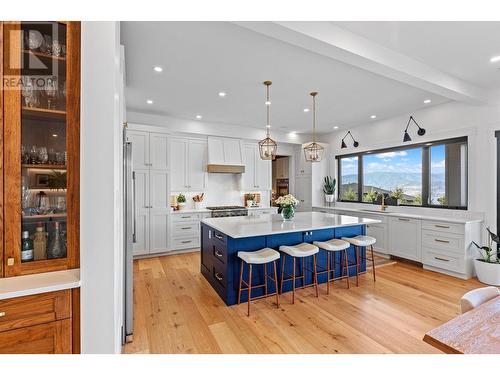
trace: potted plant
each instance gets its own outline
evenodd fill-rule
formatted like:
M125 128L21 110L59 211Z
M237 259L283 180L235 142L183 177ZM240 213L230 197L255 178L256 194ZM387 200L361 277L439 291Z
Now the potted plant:
M390 197L396 200L397 205L400 205L402 201L404 196L404 192L402 187L397 187L394 189L395 190L391 192Z
M488 234L488 246L479 246L475 241L471 242L478 248L482 258L476 259L474 261L475 268L478 279L483 283L490 285L500 286L500 253L497 249L500 242L499 236L491 232L489 228L487 228Z
M185 206L186 202L186 197L182 193L177 196L177 204L179 208L180 209L181 209Z
M365 194L363 197L363 202L370 203L376 203L378 198L378 192L376 191L372 188L370 192L366 193Z
M255 195L251 193L247 193L249 194L246 194L246 203L247 207L252 207L254 203L255 197Z
M330 203L334 201L336 185L336 179L329 176L325 176L323 186L323 191L325 195L325 199L327 203Z
M275 203L279 206L278 213L281 213L282 216L284 221L288 221L293 219L295 212L295 208L298 204L299 202L293 195L289 194L288 195L282 196L275 200Z

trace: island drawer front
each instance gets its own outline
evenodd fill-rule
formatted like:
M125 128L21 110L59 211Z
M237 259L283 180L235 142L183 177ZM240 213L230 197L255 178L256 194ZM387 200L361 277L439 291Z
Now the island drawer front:
M226 264L227 262L227 248L217 241L214 241L212 245L212 254L214 258L217 262L221 262L222 264Z
M0 300L0 332L51 322L64 319L71 317L71 290L60 291L3 300Z
M422 263L428 265L460 273L464 273L466 271L463 256L452 254L429 248L425 247L422 250Z
M212 238L214 241L215 242L219 242L224 246L226 245L227 241L227 236L223 233L217 230L213 229L212 232Z
M187 221L185 222L177 222L172 224L172 235L175 237L180 237L193 236L198 234L200 230L200 225L199 221Z
M426 230L422 230L422 246L425 247L436 249L442 252L448 253L461 254L463 255L465 250L464 247L464 236L458 234L439 232Z
M172 222L192 221L193 221L202 219L199 213L188 213L184 214L180 213L171 215L172 219Z
M212 270L212 276L216 283L223 287L225 289L227 284L226 275L227 277L226 272L225 265L221 264L217 264L217 262L213 265Z
M460 234L464 234L465 232L465 225L463 224L449 223L444 222L428 221L424 220L423 222L422 220L422 229L425 230L429 230L442 232Z
M187 249L199 247L200 245L199 237L197 235L196 237L178 238L173 238L172 241L172 247L176 250L183 249Z

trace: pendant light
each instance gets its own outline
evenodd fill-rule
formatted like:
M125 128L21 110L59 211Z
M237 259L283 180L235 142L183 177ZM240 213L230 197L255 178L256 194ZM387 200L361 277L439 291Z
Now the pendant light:
M316 142L316 96L319 94L316 92L311 92L310 95L312 96L313 104L313 114L312 129L312 133L313 139L311 143L304 147L304 151L306 162L319 162L323 159L324 147L317 143Z
M352 135L352 134L349 130L343 138L342 137L341 148L343 149L347 148L347 146L345 142L345 138L349 135L352 139L353 141L353 145L356 149L359 145L359 142L356 141Z
M271 103L269 94L270 86L273 83L270 81L266 81L262 83L266 86L266 103L265 101L267 113L266 120L266 138L258 142L259 148L260 158L263 160L273 160L276 158L277 146L277 142L273 140L270 136L270 107Z
M408 133L408 129L411 122L413 121L413 123L417 126L419 130L417 132L418 135L421 136L425 135L426 131L425 129L420 127L419 125L412 116L410 116L406 128L404 132L404 135L403 142L407 142L411 141L411 138L409 134Z

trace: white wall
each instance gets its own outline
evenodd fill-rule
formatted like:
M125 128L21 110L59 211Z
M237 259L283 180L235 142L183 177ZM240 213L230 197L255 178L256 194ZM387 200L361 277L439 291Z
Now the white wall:
M120 243L121 229L120 224L121 210L120 178L121 162L121 126L119 118L120 105L119 84L119 39L119 22L82 22L81 147L81 171L80 176L81 196L80 242L81 264L81 335L82 353L116 353L121 351L122 301L121 283L122 275Z
M415 128L411 128L410 134L414 143L443 139L467 135L469 139L469 193L468 212L484 212L485 224L496 230L496 141L494 135L495 130L500 129L500 107L467 105L455 102L450 102L440 105L434 106L412 113L416 121L427 131L425 135L421 137L416 134ZM336 163L332 160L335 155L402 145L403 132L410 114L400 116L378 121L372 121L366 124L350 129L353 135L361 145L355 150L348 141L348 149L344 150L340 149L341 139L346 134L346 129L322 136L322 140L330 143L331 174L335 175ZM439 215L460 215L465 213L449 210L414 208L420 212L431 211ZM402 210L411 210L406 208L398 208ZM399 209L391 207L391 211Z

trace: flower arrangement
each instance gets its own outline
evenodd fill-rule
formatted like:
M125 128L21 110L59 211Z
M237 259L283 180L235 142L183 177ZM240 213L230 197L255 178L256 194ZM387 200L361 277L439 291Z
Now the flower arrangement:
M279 198L275 200L275 204L276 204L280 207L278 212L282 214L283 220L288 221L293 219L295 212L295 206L298 205L299 201L293 195L289 194L288 195L277 197Z

